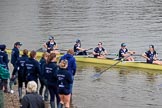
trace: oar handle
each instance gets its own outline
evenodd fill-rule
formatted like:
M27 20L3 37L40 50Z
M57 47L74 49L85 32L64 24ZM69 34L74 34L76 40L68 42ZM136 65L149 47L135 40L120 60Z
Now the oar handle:
M84 50L87 51L94 49L92 48L90 48L88 49Z

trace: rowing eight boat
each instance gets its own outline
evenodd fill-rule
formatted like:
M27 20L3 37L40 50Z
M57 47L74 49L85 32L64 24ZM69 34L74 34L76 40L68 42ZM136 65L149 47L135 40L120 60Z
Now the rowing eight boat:
M141 68L145 69L158 70L162 70L162 66L161 65L151 64L146 63L142 62L137 61L139 62L134 61L136 62L130 62L124 61L118 64L117 65L117 66L128 67ZM102 64L111 65L116 63L117 61L118 60L108 59L100 59L87 56L75 56L77 62L84 62L89 63ZM41 58L40 57L42 56L42 52L37 52L37 57ZM10 55L11 51L11 50L7 50L7 51ZM61 55L57 55L57 57L63 56ZM22 54L22 51L19 52Z

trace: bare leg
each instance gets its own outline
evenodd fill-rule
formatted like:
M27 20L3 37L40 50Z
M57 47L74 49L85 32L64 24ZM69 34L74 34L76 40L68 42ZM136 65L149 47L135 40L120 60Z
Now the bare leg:
M64 98L65 108L70 108L70 100L71 94L67 95L64 95Z

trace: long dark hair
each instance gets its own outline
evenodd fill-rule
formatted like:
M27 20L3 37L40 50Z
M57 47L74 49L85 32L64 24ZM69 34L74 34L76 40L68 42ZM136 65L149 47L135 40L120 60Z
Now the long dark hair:
M56 54L54 53L50 53L50 54L47 59L47 64L48 64L54 59L52 58L56 58Z

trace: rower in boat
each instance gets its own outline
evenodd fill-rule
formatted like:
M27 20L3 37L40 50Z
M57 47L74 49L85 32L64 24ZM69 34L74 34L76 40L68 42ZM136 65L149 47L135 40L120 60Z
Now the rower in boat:
M53 36L49 36L49 41L48 41L42 45L44 46L42 47L46 48L48 53L52 53L59 54L58 50L57 49L58 47Z
M94 58L106 58L107 52L103 47L102 44L102 42L99 42L97 47L95 48L93 52Z
M87 55L86 49L82 48L81 45L81 41L78 39L77 38L75 45L74 44L74 49L75 55Z
M162 61L159 61L157 58L157 54L154 48L154 45L149 45L149 50L143 54L142 55L145 59L146 57L146 62L151 64L155 64L162 65Z
M126 48L126 44L124 42L123 44L122 42L121 47L119 51L119 60L122 60L120 59L125 58L125 61L134 61L134 59L131 55L135 54L135 51L130 51Z

